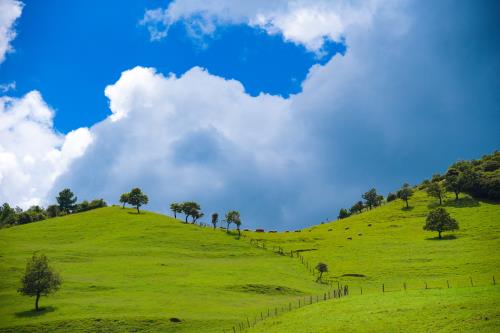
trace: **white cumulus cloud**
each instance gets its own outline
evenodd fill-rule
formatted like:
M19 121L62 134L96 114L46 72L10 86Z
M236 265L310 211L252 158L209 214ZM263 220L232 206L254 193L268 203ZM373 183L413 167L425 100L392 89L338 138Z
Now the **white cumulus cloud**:
M23 7L24 6L22 2L17 0L0 0L0 64L4 61L7 53L13 50L10 44L12 40L16 37L16 32L14 28L14 23L21 15Z
M169 4L167 8L159 8L146 11L141 23L147 26L151 34L151 39L156 40L167 37L169 27L178 22L184 23L191 35L197 38L213 34L216 29L217 25L230 24L244 24L265 30L268 34L281 34L286 41L302 45L312 52L321 53L325 40L340 41L343 37L346 31L352 27L363 27L370 26L374 15L380 6L380 1L373 0L363 1L342 0L336 1L282 0L256 0L252 1L240 0L208 0L204 1L188 0L175 0Z
M92 141L90 133L87 128L81 128L64 135L56 132L53 127L54 111L46 104L38 91L33 91L20 98L0 97L0 201L14 204L24 207L43 203L56 178L65 171L72 160L82 155L87 145Z

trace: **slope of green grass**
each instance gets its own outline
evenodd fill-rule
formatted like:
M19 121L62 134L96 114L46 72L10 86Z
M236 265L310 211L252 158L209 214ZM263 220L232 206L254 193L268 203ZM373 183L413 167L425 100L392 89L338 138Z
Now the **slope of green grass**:
M246 239L238 240L222 231L185 224L165 216L148 212L137 216L132 209L109 207L88 212L0 230L0 331L23 332L37 331L58 332L99 331L184 332L221 332L224 328L229 329L236 321L243 320L248 313L256 313L276 304L284 303L303 295L321 293L325 288L315 283L304 267L289 259L252 247ZM32 312L34 300L16 293L26 261L35 250L47 255L64 280L62 289L55 294L41 299L42 313ZM180 318L182 323L171 323L169 318Z
M265 241L269 247L280 246L286 251L306 250L301 253L312 266L322 261L329 265L329 272L325 275L325 279L339 282L357 288L362 287L367 291L380 290L383 283L387 290L401 290L405 282L409 288L415 289L422 288L426 281L430 287L446 286L446 279L455 286L471 285L469 277L473 277L473 283L484 285L491 283L493 274L500 278L500 205L461 198L458 203L450 199L443 205L459 223L460 231L453 233L444 233L444 239L438 241L436 233L422 230L428 210L436 206L436 200L418 191L410 200L410 209L403 208L404 204L400 199L383 206L345 219L308 228L300 232L278 233L252 233L250 237Z
M499 306L500 288L497 286L438 289L374 294L359 296L351 296L310 305L261 322L247 332L278 333L300 332L309 333L350 332L480 332L488 333L500 331L500 310Z

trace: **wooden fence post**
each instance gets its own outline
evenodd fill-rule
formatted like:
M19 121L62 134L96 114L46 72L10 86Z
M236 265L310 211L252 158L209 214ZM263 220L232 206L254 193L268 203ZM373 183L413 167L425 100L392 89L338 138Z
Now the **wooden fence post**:
M495 277L493 275L493 285L496 285Z
M428 286L426 281L425 284L425 289L428 289Z
M447 279L446 283L447 281L447 288L450 288L449 281Z
M362 295L363 294L363 290L361 286L360 288L360 294Z
M472 277L470 277L471 286L473 287L474 286L473 283Z
M248 327L250 327L250 323L248 318L247 316L247 321Z
M236 330L234 326L233 327L233 333L236 333Z
M384 294L385 291L385 287L383 283L382 285L382 291Z
M406 282L403 283L404 287L405 292L407 288L406 287Z

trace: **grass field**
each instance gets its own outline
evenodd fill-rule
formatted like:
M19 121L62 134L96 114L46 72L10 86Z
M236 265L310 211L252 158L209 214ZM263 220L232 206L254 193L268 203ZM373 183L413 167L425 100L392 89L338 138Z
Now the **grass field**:
M424 290L414 291L372 294L360 296L351 296L340 299L330 300L304 307L264 321L247 331L253 333L261 332L286 333L292 332L315 333L344 332L472 332L481 332L488 333L500 331L500 311L499 304L500 290L497 285L487 287L474 287Z
M1 230L0 231L0 277L0 331L22 332L37 329L54 332L105 330L111 331L190 332L222 332L223 328L229 328L248 313L255 313L275 304L282 303L301 295L321 293L325 287L314 283L312 276L300 265L290 264L291 259L251 247L247 240L238 240L222 231L185 224L168 217L148 212L137 216L133 210L111 207ZM32 311L34 299L16 293L26 260L34 251L41 251L50 258L64 280L61 290L52 296L41 298L41 306L46 308L39 314ZM180 318L182 323L170 323L169 318Z
M493 276L500 278L500 239L499 229L500 205L463 198L446 202L444 207L459 221L460 229L457 233L444 233L445 239L437 240L437 234L421 230L427 213L436 201L417 191L407 210L400 200L346 219L307 228L298 232L268 233L244 232L241 240L220 230L184 224L172 218L148 212L138 215L131 209L112 207L0 230L0 332L85 332L89 331L120 332L226 332L237 323L275 306L282 306L308 295L321 294L330 288L325 284L318 284L297 257L281 256L271 252L273 246L280 246L286 251L298 251L313 266L321 261L330 265L324 280L350 285L349 297L310 305L261 322L250 331L257 332L349 332L450 331L489 332L500 331L500 292L492 283ZM40 300L44 311L37 313L32 311L34 300L16 293L26 260L35 250L47 255L65 280L59 293ZM250 239L267 243L268 251L250 246ZM169 318L179 318L183 322L173 323Z
M402 290L405 282L410 289L420 289L427 282L429 287L444 287L448 279L453 286L469 286L471 276L474 283L484 285L491 283L493 274L500 278L500 205L477 201L463 197L457 202L450 200L443 205L459 223L460 229L457 233L443 233L444 239L437 239L437 233L422 230L428 210L434 207L436 200L421 192L416 192L410 201L410 209L405 209L402 201L398 200L372 210L337 221L314 226L298 232L280 233L251 233L250 237L266 242L268 247L279 246L288 251L302 250L301 254L313 266L320 262L329 264L329 272L325 275L325 279L355 287L362 287L366 290L380 290L383 283L386 290Z

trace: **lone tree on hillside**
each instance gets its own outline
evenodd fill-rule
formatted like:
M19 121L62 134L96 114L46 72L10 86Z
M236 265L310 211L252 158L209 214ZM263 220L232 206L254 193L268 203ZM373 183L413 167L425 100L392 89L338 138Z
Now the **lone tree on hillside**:
M138 215L140 212L139 208L143 205L146 205L148 202L148 196L143 193L140 188L134 188L129 194L128 199L128 203L131 205L136 207Z
M224 221L227 223L226 232L229 232L229 225L233 223L237 226L238 232L239 236L240 235L240 231L239 228L241 224L240 214L238 211L232 210L226 213Z
M186 214L185 215L185 223L188 223L188 217L191 216L193 217L193 224L195 220L195 216L202 213L199 211L201 210L200 205L195 202L189 201L187 202L182 202L181 207L182 213Z
M338 219L342 219L346 218L350 216L350 214L348 210L344 208L341 208L338 215Z
M442 201L446 196L446 190L444 186L441 183L437 182L432 182L427 186L426 190L427 194L432 197L439 199L439 205L442 205Z
M318 277L316 281L317 282L321 281L323 273L328 272L328 265L324 263L321 262L316 265L316 269L317 269L320 275Z
M450 215L444 208L439 207L431 211L427 216L426 223L423 228L424 230L433 231L437 231L439 239L442 239L441 233L445 231L454 231L459 229L457 221L453 218Z
M174 218L177 218L177 213L182 213L182 205L174 202L175 203L171 203L170 208L170 209L174 214Z
M128 202L130 193L122 193L120 197L119 202L123 204L122 208L125 208L125 206Z
M217 212L216 212L211 215L211 222L213 226L214 229L216 229L216 226L218 222L218 218L219 216Z
M380 198L379 197L377 193L375 188L372 188L372 189L362 195L362 197L371 211L372 207L377 206L378 203Z
M408 200L413 194L413 190L409 184L407 183L405 183L400 190L399 189L396 196L406 202L406 208L409 208Z
M35 296L35 310L39 312L39 300L41 296L45 296L58 290L61 284L61 279L58 273L54 271L52 267L48 263L48 258L43 254L39 256L35 254L27 261L25 273L21 279L21 286L17 291L23 295Z
M77 197L75 197L72 191L68 188L67 188L59 192L59 196L56 197L57 202L59 206L60 210L66 213L70 213L75 207L75 203L77 202Z

